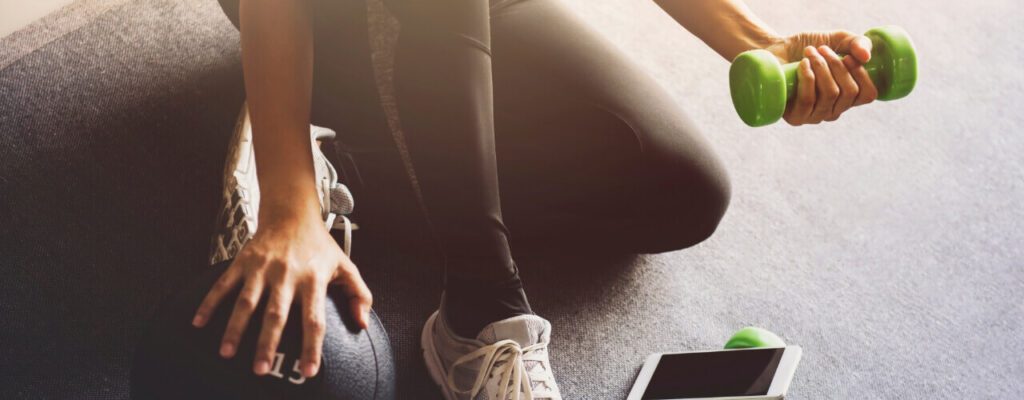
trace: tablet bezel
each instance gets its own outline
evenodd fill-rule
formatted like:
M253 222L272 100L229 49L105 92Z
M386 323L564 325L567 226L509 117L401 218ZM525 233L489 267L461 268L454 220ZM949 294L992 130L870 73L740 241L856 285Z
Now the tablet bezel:
M695 398L663 399L666 400L703 400L780 399L786 394L802 354L802 349L798 346L786 346L783 353L766 395ZM769 349L770 348L750 348L746 349L733 349L662 353L655 353L648 356L626 400L641 400L644 393L663 355L728 352L733 351L745 351Z

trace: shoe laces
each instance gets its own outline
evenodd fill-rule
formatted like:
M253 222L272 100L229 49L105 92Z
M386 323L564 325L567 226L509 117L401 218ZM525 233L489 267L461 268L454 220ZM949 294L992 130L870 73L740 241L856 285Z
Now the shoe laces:
M490 380L497 378L498 391L494 394L496 399L505 400L537 400L542 399L561 400L550 368L546 350L549 343L545 341L522 348L515 340L503 340L480 348L459 358L451 365L448 377L448 385L453 391L473 397L480 393ZM468 390L458 387L454 380L456 367L473 362L477 359L481 359L481 366L473 386Z
M340 229L344 231L342 246L343 252L351 258L352 234L354 225L346 215L351 213L354 207L354 200L352 194L346 186L338 181L338 174L336 170L324 156L317 156L323 159L323 165L326 169L326 174L322 176L319 185L322 196L320 202L325 214L325 225L329 230ZM333 135L333 131L329 131Z
M343 229L343 237L342 250L347 256L351 257L352 235L352 227L353 225L347 217L343 215L336 215L332 213L328 217L328 221L325 223L332 229Z

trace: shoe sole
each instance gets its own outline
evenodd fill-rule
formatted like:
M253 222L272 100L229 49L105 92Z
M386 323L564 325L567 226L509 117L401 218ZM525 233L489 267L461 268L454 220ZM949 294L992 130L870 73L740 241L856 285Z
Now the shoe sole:
M231 137L223 171L221 199L221 204L212 238L209 259L211 265L234 257L251 236L255 229L256 223L255 217L259 202L259 189L255 174L255 163L252 152L251 127L247 107L243 104Z
M444 387L447 381L443 369L443 365L434 346L433 333L433 327L439 314L436 311L426 322L421 334L421 346L423 353L423 358L430 376L439 389L446 400L458 400Z

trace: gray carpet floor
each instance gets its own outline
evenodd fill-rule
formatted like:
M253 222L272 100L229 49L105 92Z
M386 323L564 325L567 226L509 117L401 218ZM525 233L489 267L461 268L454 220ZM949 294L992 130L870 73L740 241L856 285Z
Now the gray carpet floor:
M921 66L919 88L907 99L858 109L836 123L812 127L745 128L733 114L727 92L726 63L648 2L565 0L663 83L709 136L730 169L734 191L732 206L714 238L692 249L659 255L610 257L582 254L522 257L519 262L535 309L555 324L552 351L557 375L567 399L622 399L647 353L718 348L733 331L748 324L766 327L805 349L789 398L950 398L1004 399L1024 397L1024 249L1024 135L1024 43L1024 13L1016 1L954 2L791 0L752 4L762 17L782 32L837 27L861 31L880 24L899 23L915 36ZM203 261L217 207L221 164L242 93L237 35L213 1L91 0L77 3L0 41L0 398L126 398L128 365L141 322L161 297L185 281ZM417 333L438 295L437 266L370 244L357 253L395 347L403 398L436 398L418 357Z

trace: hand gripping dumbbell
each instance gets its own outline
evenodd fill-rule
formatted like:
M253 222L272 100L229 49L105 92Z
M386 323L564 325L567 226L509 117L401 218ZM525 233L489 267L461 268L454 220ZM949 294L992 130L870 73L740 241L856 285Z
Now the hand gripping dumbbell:
M729 72L732 101L739 116L748 125L754 127L764 126L777 122L784 114L788 100L795 96L799 61L782 65L774 55L767 50L757 49L743 52L734 59ZM879 100L894 100L907 96L914 88L917 77L917 62L914 47L907 33L901 28L894 26L881 26L864 33L872 42L871 60L863 65L877 88Z

